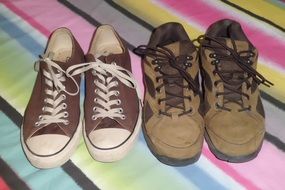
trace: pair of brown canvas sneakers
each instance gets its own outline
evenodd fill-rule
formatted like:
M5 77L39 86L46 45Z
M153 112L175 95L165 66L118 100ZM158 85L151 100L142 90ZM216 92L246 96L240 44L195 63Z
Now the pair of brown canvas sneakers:
M142 110L137 85L131 71L131 66L129 52L119 36L111 26L107 25L99 26L93 36L88 53L86 56L72 34L67 28L60 28L54 31L49 38L45 52L35 64L35 68L38 72L33 91L25 112L21 132L21 140L23 149L28 159L35 167L42 168L50 168L62 165L67 161L75 150L81 138L82 132L88 150L93 158L99 161L106 162L110 162L118 160L125 156L132 147L139 134L141 123L141 114ZM82 123L80 113L80 82L82 73L85 74L84 118Z
M200 156L204 138L205 137L210 149L217 158L231 162L244 162L255 158L261 148L265 132L264 116L265 116L258 88L258 84L272 85L263 76L256 71L256 67L258 54L257 50L248 39L244 33L239 23L227 19L214 22L207 30L205 34L197 38L200 46L196 48L189 38L182 25L178 23L166 23L154 30L147 46L138 46L135 52L143 57L144 80L146 88L143 115L143 132L147 143L152 153L163 163L175 166L183 166L197 161ZM202 79L200 90L200 75Z

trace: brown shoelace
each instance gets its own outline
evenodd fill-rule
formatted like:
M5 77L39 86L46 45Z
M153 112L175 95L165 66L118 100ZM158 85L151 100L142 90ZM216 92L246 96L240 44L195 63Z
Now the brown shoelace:
M197 37L198 44L199 42L202 47L210 49L215 51L208 56L214 60L210 63L215 66L213 74L219 74L220 80L215 81L214 84L216 87L220 82L224 83L224 89L228 92L217 92L216 95L217 97L222 95L224 97L224 101L223 105L216 104L217 108L219 108L228 111L232 110L224 106L231 102L238 104L242 108L238 110L240 111L251 110L251 106L244 107L242 97L243 96L249 99L249 95L243 92L242 91L242 86L245 82L248 90L251 86L254 81L257 85L262 84L269 87L274 84L265 78L252 67L253 62L249 59L255 56L254 52L250 50L242 51L238 51L234 40L230 39L234 49L228 47L224 44L214 38L204 35ZM226 70L220 68L221 61L231 61L235 63L241 70ZM251 78L253 79L252 83L248 80ZM211 43L209 42L213 42L216 44Z
M159 93L161 88L167 85L174 85L178 86L182 88L188 88L194 91L194 95L199 94L199 86L190 75L186 70L187 68L192 66L191 60L193 60L193 56L185 55L175 56L173 52L169 48L157 46L156 48L153 48L143 45L137 47L134 51L137 54L141 56L147 56L153 59L152 62L153 65L156 65L155 71L160 73L162 76L156 77L156 81L163 80L162 84L155 89ZM166 100L169 100L174 98L189 99L191 102L191 96L185 96L173 93L165 90L166 98L159 99L158 102L159 104L164 101L167 106L164 112L160 110L160 114L168 116L172 115L166 111L170 110L172 108L177 108L183 110L179 115L180 116L192 112L192 109L186 111L184 107L177 104L170 103ZM161 69L167 64L179 72L176 74L170 74L166 73ZM181 79L187 80L187 85L181 84Z

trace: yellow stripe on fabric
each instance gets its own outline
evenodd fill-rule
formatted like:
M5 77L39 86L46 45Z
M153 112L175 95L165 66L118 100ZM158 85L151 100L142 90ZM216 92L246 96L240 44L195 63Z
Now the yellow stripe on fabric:
M281 101L281 102L285 102L285 74L280 72L275 69L269 67L263 64L259 63L258 64L258 72L260 72L263 76L271 81L274 85L269 88L263 85L260 85L260 89L277 99Z
M173 21L174 22L180 22L184 26L186 31L189 35L192 40L202 34L202 31L196 28L191 25L185 20L176 16L170 12L166 9L154 3L149 0L138 1L137 0L135 4L133 0L114 0L117 4L126 9L133 14L144 20L148 23L155 27L156 27L164 23ZM269 88L265 87L266 86L261 85L261 89L270 95L283 102L285 102L285 85L281 85L285 83L285 75L279 71L270 67L266 66L266 64L258 64L258 71L275 84L275 85ZM248 2L250 1L245 1Z
M285 10L269 2L262 0L251 0L247 1L241 0L228 0L231 2L257 15L265 18L271 21L284 28L285 26Z

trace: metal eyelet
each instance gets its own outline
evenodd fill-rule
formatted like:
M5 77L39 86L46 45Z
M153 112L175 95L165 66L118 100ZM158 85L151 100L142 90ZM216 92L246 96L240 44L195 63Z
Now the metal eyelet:
M95 94L98 94L98 89L95 89L94 93L95 91Z
M65 100L66 99L66 95L64 94L62 94L62 99Z
M97 111L97 108L95 107L94 106L92 110L95 112Z
M39 122L36 122L35 125L37 127L40 125Z
M154 64L158 64L158 60L156 59L152 61L153 66Z
M123 113L123 109L121 107L119 110L119 113Z
M67 118L69 116L68 112L64 112L64 118Z
M209 56L211 58L216 58L218 56L214 53L210 53Z
M117 100L117 105L120 105L121 104L121 100Z
M157 66L157 68L156 66L154 70L157 72L160 70L161 70L162 66Z
M96 120L98 118L94 115L92 115L92 120Z
M125 114L124 116L123 114L121 117L122 120L125 120L126 118Z
M187 60L191 60L191 57L190 56L186 56L186 57Z
M64 122L64 125L69 125L69 121L65 121L67 122Z
M63 109L66 109L67 108L67 104L65 103L63 103L62 106Z
M94 99L95 104L98 100L97 98L94 98Z
M45 97L44 102L45 103L47 103L47 99Z
M42 107L42 111L44 112L45 111L45 107Z
M39 115L38 119L41 120L42 120L42 115Z

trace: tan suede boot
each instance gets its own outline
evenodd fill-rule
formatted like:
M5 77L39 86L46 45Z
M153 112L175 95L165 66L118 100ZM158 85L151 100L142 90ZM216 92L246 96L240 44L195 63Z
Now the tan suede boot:
M260 97L258 86L261 83L268 85L273 85L256 71L256 67L258 54L257 50L246 37L239 23L231 20L221 20L211 25L205 35L197 39L201 43L200 52L201 66L203 82L204 100L204 118L206 129L205 135L210 149L215 155L219 159L231 162L244 162L252 159L256 157L261 148L265 132L264 111Z
M203 123L203 119L199 111L200 106L199 85L199 68L197 51L187 35L182 25L175 23L167 23L157 28L153 33L147 46L139 46L134 52L144 56L143 60L144 78L146 89L144 105L143 130L146 141L151 151L156 157L160 161L166 164L176 166L181 166L193 163L200 157L203 140L204 130Z

